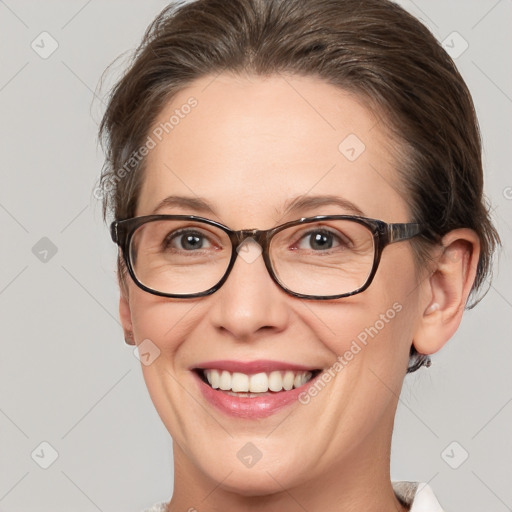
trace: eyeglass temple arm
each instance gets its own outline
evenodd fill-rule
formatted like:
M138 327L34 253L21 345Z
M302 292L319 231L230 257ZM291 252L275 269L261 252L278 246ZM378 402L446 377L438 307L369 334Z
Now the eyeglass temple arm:
M112 241L117 244L120 245L122 236L123 229L120 233L119 224L118 220L113 222L111 223L110 228L110 233Z
M402 240L406 240L418 235L423 231L423 225L416 223L396 223L394 224L388 224L387 234L388 238L388 243L392 243L397 242Z

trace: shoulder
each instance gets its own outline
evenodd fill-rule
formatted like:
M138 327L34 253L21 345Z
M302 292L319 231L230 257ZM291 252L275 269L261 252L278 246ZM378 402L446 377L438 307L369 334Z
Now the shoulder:
M410 512L443 512L442 508L429 485L425 483L413 482L407 482L393 482L393 488L398 499L405 505L410 507Z

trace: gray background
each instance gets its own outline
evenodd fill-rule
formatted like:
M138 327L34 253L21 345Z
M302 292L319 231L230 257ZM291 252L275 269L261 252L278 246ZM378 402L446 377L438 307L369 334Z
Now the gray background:
M131 2L90 0L54 1L0 0L0 138L1 142L0 217L2 251L0 282L1 351L0 358L0 511L136 511L172 494L171 440L153 408L142 378L139 362L124 341L117 317L117 293L114 265L116 252L101 218L100 203L92 194L103 160L96 142L96 129L103 109L102 92L94 95L101 73L117 56L137 45L148 23L166 3L161 0ZM451 34L456 30L470 46L455 59L473 94L481 124L485 150L486 188L504 244L490 292L477 308L466 313L461 328L444 349L433 357L433 366L407 377L399 406L392 456L392 478L430 482L446 511L512 511L512 384L512 274L511 269L512 207L511 138L512 80L510 63L512 4L511 0L403 1L403 5L427 24L439 40L447 40L456 52L463 50L465 41ZM42 32L47 31L59 46L46 60L39 55L53 44ZM40 443L47 441L59 456L46 470L40 466L52 463L52 449ZM114 76L123 68L117 64Z

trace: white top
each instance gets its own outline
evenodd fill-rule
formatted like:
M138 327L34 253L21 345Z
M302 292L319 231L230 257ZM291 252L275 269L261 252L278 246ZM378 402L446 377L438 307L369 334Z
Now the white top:
M400 501L405 505L410 505L409 512L444 512L429 485L425 483L409 482L392 482L395 493ZM154 505L150 508L142 512L166 512L166 507L169 502L162 502Z
M442 508L429 485L425 483L411 482L392 482L395 493L400 501L404 504L410 506L409 512L443 512Z

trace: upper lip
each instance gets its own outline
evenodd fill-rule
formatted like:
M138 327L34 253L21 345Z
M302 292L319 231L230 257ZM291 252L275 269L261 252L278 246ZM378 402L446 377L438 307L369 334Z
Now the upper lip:
M191 369L212 369L225 370L232 373L237 372L248 374L276 371L314 371L320 368L280 361L268 360L238 361L236 360L216 360L214 361L209 361L194 365Z

